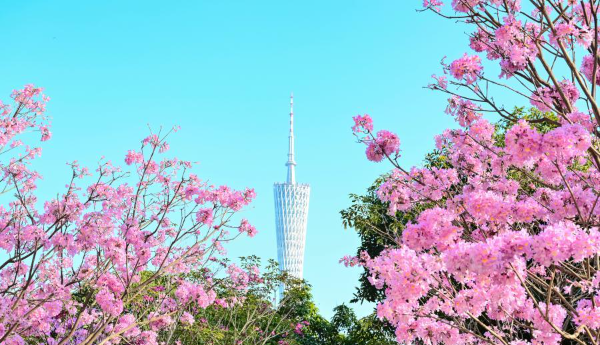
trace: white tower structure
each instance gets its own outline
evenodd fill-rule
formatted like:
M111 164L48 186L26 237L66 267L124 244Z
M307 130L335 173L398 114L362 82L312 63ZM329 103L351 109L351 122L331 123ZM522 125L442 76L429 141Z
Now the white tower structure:
M280 270L286 271L291 275L302 280L303 274L303 266L306 234L309 203L310 186L307 184L300 184L296 183L295 174L295 168L296 164L294 156L294 128L293 93L290 99L291 110L290 115L289 150L287 164L287 181L284 183L274 183L274 191L277 241L278 251L278 258ZM282 295L283 287L280 288L280 296Z

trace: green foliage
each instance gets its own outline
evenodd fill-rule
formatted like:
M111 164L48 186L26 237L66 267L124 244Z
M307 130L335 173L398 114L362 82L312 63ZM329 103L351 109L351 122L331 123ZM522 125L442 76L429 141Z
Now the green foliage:
M392 345L389 333L384 333L380 321L371 316L358 320L351 308L345 305L334 308L335 314L330 321L322 317L313 300L310 285L279 271L278 263L270 259L261 271L260 276L253 278L244 290L235 289L227 277L211 278L218 297L224 300L237 302L226 308L216 305L212 305L204 309L197 307L191 307L184 311L191 314L196 321L192 324L181 322L182 313L173 316L174 322L158 339L166 344L194 345L198 344L221 345ZM169 281L161 279L152 283L145 294L141 295L126 306L128 312L143 315L148 304L172 296L178 285L177 279ZM261 265L260 258L253 256L241 258L240 267L248 272ZM204 282L208 279L204 272L193 272L185 276L186 280ZM279 303L275 303L275 294L281 283L287 288ZM153 272L142 272L142 276L149 277ZM228 265L223 261L223 268Z
M355 314L352 309L343 304L334 308L335 313L331 320L331 324L337 329L343 332L347 333L358 321Z
M303 334L295 336L295 342L289 344L308 345L391 345L396 344L387 326L373 315L358 319L351 308L343 304L334 308L334 314L330 321L327 320L318 314L318 311L311 300L304 300L311 307L304 310L310 310L311 314L304 316L310 324L303 330Z

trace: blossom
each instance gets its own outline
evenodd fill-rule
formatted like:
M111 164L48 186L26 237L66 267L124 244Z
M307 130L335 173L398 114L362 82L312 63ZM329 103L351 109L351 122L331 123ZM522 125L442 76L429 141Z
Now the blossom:
M49 130L48 126L43 126L39 128L42 134L41 142L42 141L46 141L51 139L52 135L51 131Z
M367 114L363 115L365 116L358 115L354 116L353 119L355 123L351 130L355 133L368 133L373 131L373 125L371 117Z
M52 135L45 112L48 99L37 86L28 85L12 92L13 106L0 102L0 146L9 147L0 166L4 179L3 189L12 191L0 208L0 257L7 259L0 269L0 336L5 344L26 344L41 338L50 343L76 344L85 342L91 329L102 329L97 340L109 344L121 341L133 344L158 344L158 334L173 322L173 315L181 315L186 323L191 321L185 310L206 308L216 303L213 276L223 258L230 219L257 196L253 189L236 190L226 186L214 186L187 172L193 164L176 158L167 158L162 155L169 147L164 138L151 134L142 143L153 150L152 160L145 160L142 151L129 150L125 156L125 167L119 167L102 158L94 172L74 161L68 164L71 178L63 193L47 200L38 199L37 182L41 176L31 163L41 155L41 147L27 146L25 132L41 132L41 141L49 140ZM248 274L252 282L259 279L257 271L253 268ZM251 237L257 231L247 223L243 228ZM196 230L204 226L213 227L201 237ZM190 282L191 272L199 273L199 282ZM221 219L220 226L212 226L214 219ZM149 314L151 319L141 319Z
M180 301L183 305L191 302L198 303L196 304L202 308L205 308L214 303L216 298L216 294L214 290L205 288L201 285L185 281L175 290L175 295Z
M131 150L129 150L126 155L125 162L128 165L135 164L139 164L143 163L144 159L143 155L142 153Z
M409 209L412 205L411 200L411 193L410 189L407 185L408 183L400 171L394 170L391 178L386 181L378 188L377 193L378 197L384 202L389 202L389 214L394 215L399 210L401 211Z
M578 314L575 318L576 324L580 326L584 325L593 330L597 330L600 329L600 296L596 295L594 298L594 303L589 299L584 299L578 302L576 310Z
M161 145L160 146L159 152L162 153L163 153L169 150L170 147L168 143L169 142L163 141Z
M442 6L443 6L443 2L440 0L423 0L423 7L426 8L431 8L438 12L440 11Z
M399 150L400 141L396 134L390 132L386 130L377 131L377 135L375 139L370 141L367 147L366 154L368 159L375 162L380 162L386 156L390 156L394 154L398 154Z
M157 313L153 312L148 315L149 323L150 328L154 331L158 331L167 327L171 325L174 321L171 317L171 316L167 314L165 315L160 315Z
M434 246L442 250L447 248L461 236L462 229L452 224L456 216L447 210L436 207L432 209L426 210L420 214L416 224L408 223L403 233L403 242L410 248L417 251L430 248Z
M455 11L460 12L465 12L465 13L469 12L474 9L479 5L480 5L485 1L483 0L453 0L452 3L452 7Z
M445 76L436 76L435 74L431 77L437 82L434 84L430 84L429 87L433 89L439 88L440 89L446 90L448 86L447 77Z
M589 132L582 126L578 124L569 125L569 124L557 128L545 134L543 140L544 151L546 152L551 159L569 159L578 156L583 156L591 145L592 138Z
M119 333L122 332L123 336L128 337L133 337L138 336L141 332L139 328L135 324L136 320L134 315L130 314L125 314L119 318L117 323L115 326L114 331Z
M589 113L585 113L580 111L575 111L570 113L565 114L565 118L560 118L559 120L563 126L570 123L578 124L584 127L588 132L593 133L597 126L595 122L591 117Z
M112 316L116 316L120 315L123 310L123 302L107 289L103 287L96 295L96 301L103 311Z
M579 91L573 84L573 83L567 80L562 80L557 87L539 87L532 95L530 102L541 111L551 111L553 107L557 106L566 110L567 105L557 89L560 88L564 94L569 104L572 106L579 97Z
M585 52L579 72L574 65L577 52L597 45L595 34L588 26L596 10L593 4L571 0L559 1L561 8L535 3L531 16L521 12L521 1L489 0L452 0L452 8L459 14L443 13L442 17L457 18L475 29L469 36L469 46L481 55L465 55L443 69L455 79L455 89L449 89L446 79L435 76L428 88L451 95L445 112L455 117L460 127L445 130L435 138L436 151L429 155L423 166L407 167L392 158L393 172L384 174L375 193L392 219L369 218L389 236L388 245L378 253L358 258L348 256L340 260L349 266L359 264L368 270L368 281L383 297L377 305L377 316L393 325L398 343L458 344L501 343L513 345L556 345L566 342L589 343L600 329L600 276L595 258L600 251L600 205L597 187L600 183L597 108L591 87L582 82L581 75L594 84L600 83L600 73L594 73L595 57ZM524 97L523 90L533 90L529 100L536 109L507 111L494 98L493 89L498 86ZM483 70L480 57L499 61L500 78L518 77L515 83L501 83L487 78L482 86ZM367 145L368 160L381 161L386 156L372 135L359 140ZM503 119L493 124L482 115L489 112ZM425 1L423 6L433 9L432 1Z
M527 122L521 119L517 124L508 130L505 135L506 151L508 155L508 161L512 164L519 166L531 166L542 156L542 134L531 128Z
M469 100L466 100L457 96L452 96L448 101L448 105L445 112L455 117L455 119L459 122L460 126L464 127L468 127L474 122L478 120L482 115L478 112L481 108Z
M154 331L143 331L138 338L138 342L139 344L152 345L158 345L157 336L158 336L156 332Z
M594 59L592 55L587 55L583 57L581 67L581 71L587 79L588 79L591 83L594 77ZM593 81L597 84L600 84L600 66L597 62L596 66L595 81Z
M483 68L481 64L481 60L478 56L474 55L470 56L465 53L463 57L452 62L449 67L449 71L454 78L458 80L464 80L468 86L477 81L481 76Z
M347 256L345 256L339 260L339 263L343 263L346 267L351 267L355 266L359 264L359 259L356 257L345 255Z
M196 218L197 222L210 226L213 222L213 210L209 208L200 208L196 213Z
M256 228L249 223L246 219L242 219L241 223L239 227L239 232L241 233L245 233L250 237L254 237L257 233L257 232Z
M589 47L589 46L593 39L593 36L591 32L585 24L580 26L576 25L572 22L560 22L554 25L554 31L549 34L549 40L551 44L557 47L559 46L559 41L565 45L571 47L575 41L585 48Z
M501 76L511 77L514 73L525 69L528 63L536 61L538 49L535 43L539 30L538 24L532 23L528 23L524 25L516 18L512 14L503 18L503 24L494 31L489 31L479 26L476 32L470 37L470 47L477 52L487 52L487 59L494 60L500 59L500 66L502 70Z
M194 317L189 313L188 312L184 312L180 318L180 321L185 324L192 325L195 321Z

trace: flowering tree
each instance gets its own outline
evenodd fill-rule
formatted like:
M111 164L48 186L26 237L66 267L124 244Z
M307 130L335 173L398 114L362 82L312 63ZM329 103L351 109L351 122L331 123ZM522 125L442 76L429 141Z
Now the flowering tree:
M272 261L260 272L260 260L254 256L241 258L240 266L233 264L229 265L223 264L229 274L221 279L216 288L218 302L206 308L199 308L195 305L189 306L182 321L171 325L164 339L166 343L230 345L281 345L296 344L292 338L301 335L307 323L298 315L294 314L291 306L299 302L294 292L304 286L303 282L279 270L278 262ZM281 283L287 287L286 294L275 304L275 297ZM203 274L192 273L188 279L200 281L204 280ZM144 304L137 304L136 309L144 309Z
M244 219L240 225L232 225L232 216L254 198L254 190L236 191L225 186L215 187L188 173L192 163L174 158L158 158L169 148L164 135L153 134L143 140L140 149L129 151L124 159L128 167L123 170L103 160L93 173L75 162L70 164L73 173L64 193L41 204L36 197L36 182L41 176L29 164L41 153L41 149L26 146L17 138L29 138L28 132L40 132L42 141L50 139L51 135L44 112L47 99L40 88L29 85L12 93L13 106L0 102L0 146L4 158L0 161L2 200L0 211L0 344L13 345L29 343L66 344L156 344L161 331L177 320L193 321L184 311L191 305L204 308L219 302L214 291L217 281L211 268L225 252L221 244L244 233L252 236L256 230ZM158 299L150 299L151 292L164 281L170 282ZM202 272L203 279L192 281L184 279L189 272ZM144 302L144 309L132 310L132 304Z
M598 1L528 0L452 0L451 8L444 13L441 0L424 0L425 8L442 17L463 22L474 29L469 35L470 47L490 61L499 61L499 78L485 75L480 55L467 54L448 64L442 63L444 75L436 77L430 88L449 95L447 113L455 117L460 128L446 131L436 138L436 149L448 165L406 169L400 165L399 137L388 131L375 132L369 115L355 117L354 133L367 147L367 159L374 161L388 160L395 168L377 190L379 199L388 204L388 212L392 216L422 208L414 221L409 222L393 244L376 257L347 258L349 264L361 263L369 269L371 283L385 292L385 298L378 306L378 315L393 324L398 342L422 342L426 344L600 344L600 170L599 137L600 111L596 99L597 86L600 81L598 46ZM526 117L522 111L509 111L495 100L492 93L518 95L536 108ZM501 131L482 116L487 112L501 118L505 129Z

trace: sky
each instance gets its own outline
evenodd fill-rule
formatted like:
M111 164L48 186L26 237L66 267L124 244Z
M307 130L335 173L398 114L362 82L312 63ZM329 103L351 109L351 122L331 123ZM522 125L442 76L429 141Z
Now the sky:
M36 166L44 178L39 189L43 200L63 191L69 177L66 162L76 160L90 167L103 156L122 164L126 150L139 148L140 141L153 129L181 126L181 130L170 138L171 153L183 159L200 162L194 171L203 179L237 188L254 187L258 198L243 214L260 232L253 239L245 238L228 246L231 257L256 254L263 258L277 258L272 183L285 181L290 91L295 95L296 174L298 182L311 184L311 191L304 273L313 290L314 299L324 316L331 317L333 307L352 299L360 269L346 268L337 262L344 255L355 254L359 241L353 229L343 229L339 211L349 206L349 193L362 193L380 175L391 167L366 161L364 147L356 143L351 131L352 115L368 113L374 118L375 128L396 131L401 140L403 166L420 165L424 155L434 147L433 137L454 123L444 112L447 97L425 89L433 73L441 74L440 59L457 59L468 49L464 28L429 13L416 12L422 1L347 0L265 1L220 0L136 1L51 1L31 0L6 2L0 14L0 40L2 55L0 67L0 99L7 101L11 91L30 82L43 87L51 99L46 113L52 117L53 139L43 146L44 152ZM360 317L372 311L372 305L353 305Z

